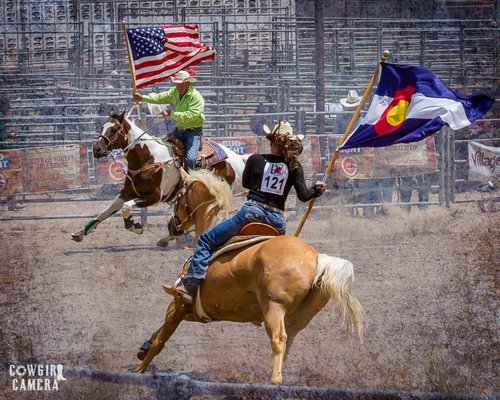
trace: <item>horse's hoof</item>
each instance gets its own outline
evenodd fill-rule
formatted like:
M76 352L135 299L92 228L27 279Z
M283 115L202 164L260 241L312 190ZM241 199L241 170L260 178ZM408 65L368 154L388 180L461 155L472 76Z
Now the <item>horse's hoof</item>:
M81 242L83 239L84 235L83 231L78 231L80 232L76 232L71 235L71 239L75 241L76 242Z
M163 247L167 247L170 241L169 237L165 237L156 242L156 246Z
M140 347L140 351L137 354L137 358L142 361L144 359L148 352L152 344L152 342L148 340ZM136 372L138 371L133 370Z
M139 223L134 223L133 227L129 230L138 235L144 234L143 233L144 231L142 225Z

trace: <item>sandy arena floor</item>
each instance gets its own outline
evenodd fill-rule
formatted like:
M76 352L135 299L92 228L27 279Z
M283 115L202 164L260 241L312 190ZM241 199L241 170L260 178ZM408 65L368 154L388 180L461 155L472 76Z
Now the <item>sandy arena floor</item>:
M499 394L498 365L498 319L499 213L481 213L475 203L444 208L412 209L410 214L391 207L387 216L369 219L350 217L339 211L314 211L300 236L319 251L349 259L354 263L356 277L354 292L364 307L367 315L366 333L362 342L348 335L329 303L296 339L284 369L285 384L360 389L451 392L490 395ZM70 241L70 234L84 225L86 219L67 219L24 221L2 221L0 227L0 293L1 359L4 364L29 362L125 371L137 365L136 350L161 323L169 300L160 286L176 277L188 252L173 244L168 248L157 248L155 243L165 230L167 218L149 217L149 226L141 237L122 229L122 218L110 218L81 243ZM206 324L183 322L154 363L152 370L190 372L200 379L223 382L267 383L271 369L266 363L271 352L270 343L264 329L252 325L221 322ZM104 203L83 203L30 204L21 211L0 211L0 217L31 215L78 215L93 214L105 207ZM134 389L115 387L121 398L135 398ZM8 387L9 375L1 373L8 398L21 398ZM289 221L289 232L293 234L298 221ZM75 383L75 397L85 390Z

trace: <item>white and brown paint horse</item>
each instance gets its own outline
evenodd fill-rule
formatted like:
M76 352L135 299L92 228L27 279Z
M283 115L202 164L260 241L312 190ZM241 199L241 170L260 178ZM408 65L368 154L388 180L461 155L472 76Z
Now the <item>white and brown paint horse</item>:
M231 250L222 254L211 262L206 278L201 284L195 303L200 302L202 306L186 304L176 295L168 306L164 323L141 348L138 357L144 361L133 371L142 373L161 350L182 321L207 322L207 316L216 321L250 322L259 326L263 323L271 342L272 351L271 360L272 370L270 383L279 384L283 383L282 371L284 359L289 352L294 338L331 299L340 315L347 323L348 332L356 332L361 336L363 329L364 313L362 307L351 291L351 284L354 278L353 265L349 261L321 254L299 238L288 236L280 236L243 248ZM228 348L231 348L231 338L227 336Z
M123 188L108 207L95 218L91 220L81 229L72 235L72 239L79 242L102 222L115 213L121 210L124 221L125 228L137 234L143 234L143 228L140 223L134 222L131 212L136 207L140 208L152 206L162 202L174 201L178 192L182 187L187 174L175 164L176 159L172 149L160 140L148 134L126 117L124 111L120 115L111 113L107 122L103 125L101 134L93 145L93 153L95 158L100 158L108 155L115 149L122 149L126 156L128 167ZM226 163L229 168L219 169L219 175L224 178L223 173L229 169L234 181L232 185L233 190L241 191L241 178L244 167L243 158L224 146L221 146L228 156Z

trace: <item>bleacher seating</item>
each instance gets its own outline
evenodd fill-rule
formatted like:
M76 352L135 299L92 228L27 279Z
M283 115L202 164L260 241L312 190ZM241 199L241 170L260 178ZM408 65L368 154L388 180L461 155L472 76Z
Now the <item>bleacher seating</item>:
M98 123L112 103L125 108L132 99L129 66L122 36L122 18L130 26L170 23L199 24L203 43L216 45L218 50L215 62L198 64L199 81L197 85L206 96L207 132L219 135L252 134L249 122L260 103L269 110L289 116L301 111L307 112L304 133L317 133L314 109L316 92L315 61L317 56L313 18L294 17L295 2L284 0L219 0L99 1L81 0L73 1L43 0L36 2L5 1L5 6L0 12L0 91L12 99L8 129L18 137L7 146L54 141L87 140L94 136ZM328 103L336 103L352 88L362 93L375 68L382 49L389 49L393 55L391 61L429 67L451 87L467 92L481 90L495 96L498 90L498 27L493 19L432 20L404 19L329 18L324 23L325 96ZM141 91L158 91L170 87L169 82L163 82ZM32 118L38 128L25 129L21 118ZM327 133L331 132L332 116L328 116ZM110 84L117 89L106 89Z

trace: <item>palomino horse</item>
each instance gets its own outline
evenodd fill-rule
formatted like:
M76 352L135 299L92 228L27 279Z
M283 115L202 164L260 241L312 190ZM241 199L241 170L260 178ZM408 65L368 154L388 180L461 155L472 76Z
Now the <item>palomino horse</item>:
M190 171L188 174L181 170L183 177L183 186L176 195L174 210L174 214L168 223L169 239L180 235L190 227L194 225L194 243L196 244L199 237L205 231L215 222L221 219L225 218L228 208L232 201L232 195L231 190L227 182L221 179L208 170L202 170Z
M168 307L164 323L141 348L138 357L144 361L133 371L143 373L153 359L163 348L182 320L207 322L207 316L214 321L250 322L259 326L263 323L271 341L272 353L271 357L272 371L270 383L281 385L283 362L297 333L305 328L316 314L332 299L339 313L346 322L348 331L362 335L364 314L361 305L351 292L351 283L354 279L352 262L319 253L301 239L289 236L279 236L243 248L230 250L218 256L212 262L205 280L201 284L195 305L186 305L177 294Z
M182 171L176 164L172 149L157 138L150 136L128 119L123 111L120 115L110 114L109 120L103 125L102 132L93 146L94 157L99 158L107 156L115 149L122 149L126 156L128 168L123 188L113 201L110 206L95 218L91 220L80 230L72 234L72 239L78 242L82 241L84 236L89 234L102 222L113 214L121 210L124 220L125 228L137 234L143 234L142 224L134 222L131 213L132 209L136 207L142 208L174 200L183 183ZM241 190L241 178L244 167L244 162L242 158L228 148L220 145L228 157L225 161L228 168L220 169L219 172L229 171L234 178L233 190ZM225 177L221 172L220 176Z

